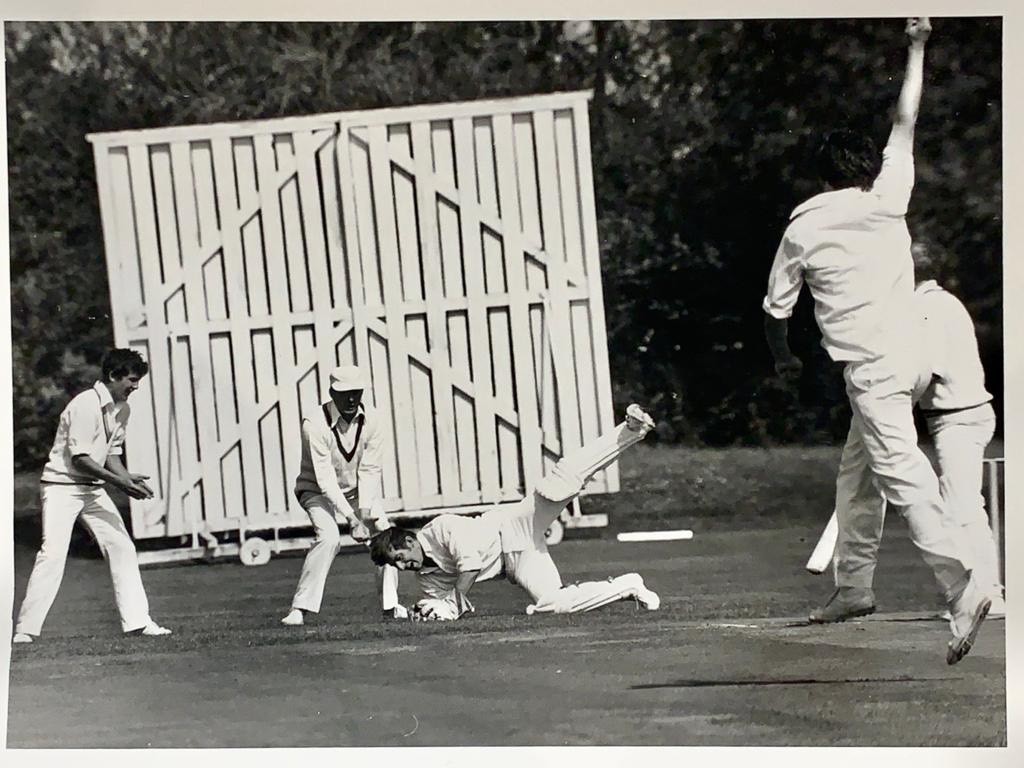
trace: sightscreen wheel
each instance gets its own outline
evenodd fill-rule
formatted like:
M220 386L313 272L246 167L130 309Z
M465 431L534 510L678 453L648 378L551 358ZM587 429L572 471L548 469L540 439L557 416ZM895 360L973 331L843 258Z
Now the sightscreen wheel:
M560 520L556 520L545 530L545 540L548 546L554 546L558 544L563 540L565 531L564 525Z
M271 558L271 550L268 543L260 537L250 537L245 540L240 549L239 556L242 563L247 566L259 566L267 564Z

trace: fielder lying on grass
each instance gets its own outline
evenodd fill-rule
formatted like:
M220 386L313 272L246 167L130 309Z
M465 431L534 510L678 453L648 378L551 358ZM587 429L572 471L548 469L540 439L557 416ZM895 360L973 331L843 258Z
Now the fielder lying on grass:
M628 408L625 421L611 431L563 457L525 498L514 504L497 507L476 518L448 515L438 516L418 532L395 527L377 534L371 540L370 553L374 563L416 572L421 592L425 595L412 610L413 618L451 621L474 609L467 596L475 582L504 576L510 582L523 588L532 600L525 612L573 613L587 611L621 599L633 598L650 611L660 606L659 596L647 588L639 574L632 573L607 580L564 586L545 542L545 531L580 492L588 478L617 459L622 452L645 437L655 423L637 404Z

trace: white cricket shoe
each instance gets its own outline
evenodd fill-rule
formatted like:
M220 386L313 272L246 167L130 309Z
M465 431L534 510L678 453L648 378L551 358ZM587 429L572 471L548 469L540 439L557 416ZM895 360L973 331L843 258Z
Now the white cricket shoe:
M630 593L626 596L632 597L643 607L648 610L653 611L660 609L660 597L653 591L647 588L641 576L636 573L629 573L620 578L631 587Z
M644 608L650 611L655 611L659 609L661 601L659 595L645 586L637 590L636 599Z
M303 613L300 609L294 608L281 620L282 624L290 626L300 626L304 624L304 618Z
M33 637L26 633L16 633L12 639L12 644L29 644L33 642Z
M648 432L655 428L655 423L652 417L643 410L638 404L634 403L629 406L626 411L626 420L627 428L635 432Z
M142 628L141 633L144 636L165 636L173 633L170 629L160 626L155 621L150 620L145 627Z

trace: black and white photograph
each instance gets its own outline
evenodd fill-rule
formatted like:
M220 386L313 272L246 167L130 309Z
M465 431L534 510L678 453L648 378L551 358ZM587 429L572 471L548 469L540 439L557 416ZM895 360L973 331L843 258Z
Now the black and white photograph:
M1018 96L1010 5L754 7L737 3L485 8L476 14L316 11L212 3L208 20L162 5L115 13L97 8L4 14L5 217L11 373L0 399L11 404L4 584L4 746L19 761L56 750L117 750L118 761L192 748L218 766L237 748L333 748L332 764L372 747L486 747L487 761L509 760L506 747L956 747L956 764L1011 764L1021 726L1015 551L1022 543L1014 468L1022 369L1013 354L1014 242L1011 102ZM425 760L436 752L418 749L365 760ZM591 752L593 765L645 753Z

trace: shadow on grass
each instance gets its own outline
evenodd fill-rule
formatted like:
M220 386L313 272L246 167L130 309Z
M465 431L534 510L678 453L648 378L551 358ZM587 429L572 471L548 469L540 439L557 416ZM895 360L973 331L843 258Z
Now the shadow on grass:
M643 684L631 686L631 690L640 690L672 688L750 687L770 686L835 685L879 683L933 682L937 679L944 681L962 678L923 678L901 676L901 677L852 678L834 679L800 678L777 680L714 680L686 679L662 683Z

